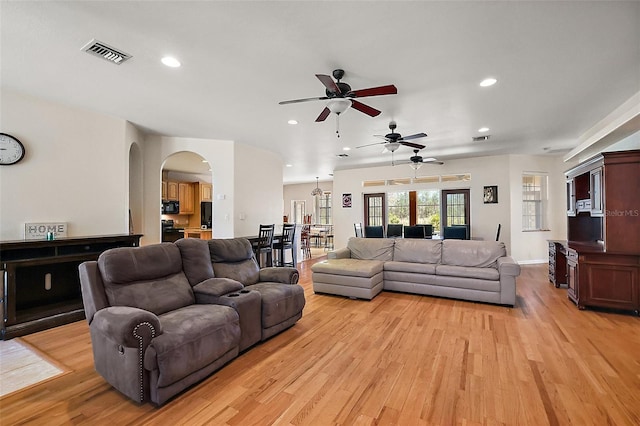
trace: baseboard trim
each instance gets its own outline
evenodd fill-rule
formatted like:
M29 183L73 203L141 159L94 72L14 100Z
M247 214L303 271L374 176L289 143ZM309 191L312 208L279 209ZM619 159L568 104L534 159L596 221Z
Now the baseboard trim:
M521 265L536 264L544 264L548 263L548 259L542 259L534 260L536 259L532 260L526 260L518 261L517 263Z

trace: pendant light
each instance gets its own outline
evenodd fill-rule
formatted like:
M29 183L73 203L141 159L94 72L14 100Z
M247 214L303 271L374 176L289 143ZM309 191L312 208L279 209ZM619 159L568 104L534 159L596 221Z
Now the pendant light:
M314 196L322 196L323 194L323 193L322 189L319 188L318 177L316 177L317 184L315 189L312 190L311 195Z

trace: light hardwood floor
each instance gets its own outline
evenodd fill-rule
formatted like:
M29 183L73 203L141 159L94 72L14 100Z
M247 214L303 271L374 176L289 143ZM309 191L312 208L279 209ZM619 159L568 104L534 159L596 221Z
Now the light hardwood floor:
M579 310L566 299L566 289L555 289L547 280L547 265L523 266L517 285L517 306L512 308L406 294L384 292L369 302L312 293L310 266L315 260L302 263L300 269L307 302L303 317L294 327L253 348L199 384L159 408L148 403L139 405L120 395L94 371L88 327L84 321L26 336L24 340L72 372L0 399L0 424L123 424L334 425L519 424L640 425L640 319L631 315Z

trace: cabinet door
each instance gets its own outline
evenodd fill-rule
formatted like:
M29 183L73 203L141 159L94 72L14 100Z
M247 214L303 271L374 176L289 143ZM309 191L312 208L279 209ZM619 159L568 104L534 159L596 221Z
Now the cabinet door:
M576 216L576 202L575 187L575 183L574 179L568 179L566 182L566 186L567 208L567 216Z
M590 195L591 205L590 212L591 216L603 216L602 178L602 166L590 171Z
M162 193L161 198L163 201L167 200L167 183L166 181L162 181Z
M638 268L634 266L627 266L600 264L585 264L585 270L587 283L586 290L584 297L584 304L594 306L633 310L638 309L638 294L639 290L638 275Z
M200 200L203 201L212 201L212 186L211 184L201 183L200 186Z
M579 283L578 266L578 257L577 253L573 250L568 250L567 255L567 281L568 289L567 294L569 299L578 305L578 307L582 309L584 308L580 303Z
M193 185L190 183L178 183L179 192L180 214L194 214L194 198Z
M172 201L178 201L179 199L179 194L178 183L169 181L167 183L167 200Z

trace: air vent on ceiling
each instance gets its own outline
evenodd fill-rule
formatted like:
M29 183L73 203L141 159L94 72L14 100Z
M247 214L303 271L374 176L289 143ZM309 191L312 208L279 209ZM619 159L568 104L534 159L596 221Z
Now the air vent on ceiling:
M131 58L132 56L107 45L99 41L93 39L84 46L83 46L81 50L93 55L101 58L118 65Z
M485 141L489 139L490 137L490 135L483 135L485 136L480 136L472 137L472 140L475 142L481 141Z

